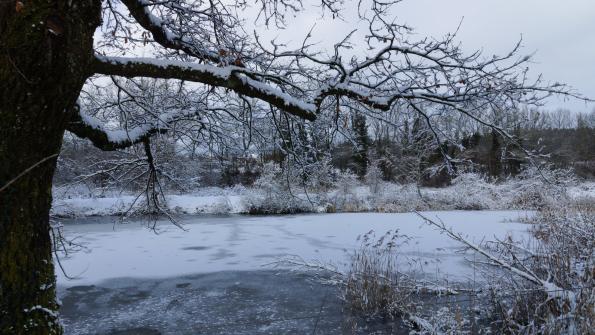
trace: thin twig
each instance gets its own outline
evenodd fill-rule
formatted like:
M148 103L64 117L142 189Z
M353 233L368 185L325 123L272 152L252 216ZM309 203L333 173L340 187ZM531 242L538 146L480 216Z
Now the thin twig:
M12 184L38 166L51 159L58 156L57 152L56 154L54 154L44 158L31 166L22 172L3 186L0 188L0 192L4 191L6 189Z

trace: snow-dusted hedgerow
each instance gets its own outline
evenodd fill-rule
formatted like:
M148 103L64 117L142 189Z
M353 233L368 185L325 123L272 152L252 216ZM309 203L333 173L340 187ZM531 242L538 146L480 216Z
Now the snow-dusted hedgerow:
M464 173L454 179L451 186L440 188L421 188L414 184L398 184L384 182L374 175L374 168L361 182L353 173L328 170L312 172L305 182L296 170L290 173L284 172L275 164L266 164L263 173L252 187L218 188L214 187L197 189L187 194L171 194L164 197L172 213L187 214L224 214L237 213L270 214L317 212L401 212L432 210L538 209L570 201L589 203L595 202L595 183L578 183L567 170L544 170L528 169L518 177L497 182L472 173ZM55 188L53 214L63 216L118 215L133 202L135 195L103 190L94 190L81 185Z

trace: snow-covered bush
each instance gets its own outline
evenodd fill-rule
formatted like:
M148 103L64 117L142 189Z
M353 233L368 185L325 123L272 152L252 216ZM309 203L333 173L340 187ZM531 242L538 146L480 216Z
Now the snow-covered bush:
M329 200L334 209L341 212L353 212L366 211L368 207L366 205L360 182L355 174L348 170L337 173L336 186L336 190L329 196Z
M291 179L294 180L303 180L302 187L305 187L308 192L315 192L320 194L324 194L335 187L336 172L331 163L330 158L326 157L310 165L305 170L295 170L294 175ZM306 173L305 177L300 175L302 173Z
M232 212L233 208L232 204L229 199L228 197L222 196L217 198L216 202L214 202L210 209L210 213L215 214L227 214Z
M590 334L595 327L595 207L592 203L588 206L571 204L543 208L528 220L533 225L532 234L534 239L528 246L511 240L498 242L490 248L507 262L514 265L518 272L504 277L500 270L491 277L490 283L492 287L490 299L493 303L493 311L494 321L498 328L507 333L538 334Z
M484 177L475 173L464 173L454 178L448 192L449 198L445 201L450 204L453 209L462 210L478 210L494 208L498 207L496 202L500 201L500 198L494 183L489 181Z
M264 164L262 171L261 176L255 181L254 186L264 193L267 198L271 198L275 195L284 192L287 186L280 180L283 176L283 172L281 168L276 164L272 162Z
M442 223L423 217L427 223L435 227L467 249L475 252L478 258L476 268L481 269L486 282L484 287L473 290L479 294L473 299L485 303L474 306L455 304L446 309L442 309L440 313L451 316L473 314L487 333L524 334L590 334L595 326L595 266L595 206L573 203L568 203L561 205L544 207L526 221L532 225L531 240L519 241L509 238L476 244L468 240L462 233L454 231ZM453 334L468 332L468 322L463 318L454 318L459 321L454 323L433 317L425 318L413 315L408 319L422 328L422 334L446 333ZM461 308L471 307L461 314Z
M247 187L240 185L224 189L216 187L198 189L189 194L181 191L181 196L188 195L182 207L178 202L169 203L176 213L212 213L223 214L227 211L264 214L308 212L384 212L389 213L434 210L476 210L537 209L571 202L595 203L595 183L578 183L567 170L529 170L517 177L494 182L478 174L464 173L454 179L452 185L442 188L419 187L416 183L402 184L383 182L375 178L372 166L363 185L353 173L333 170L323 161L311 167L305 179L301 169L282 170L273 163L265 164L263 173L253 186ZM124 198L127 205L139 194L130 192L125 193L108 190L99 191L80 183L54 187L54 213L61 215L85 215L92 212L85 208L89 202L84 198L101 198L103 211L91 211L96 215L116 215L127 211L115 203ZM226 197L232 200L231 206L216 197ZM167 198L173 195L169 192Z
M371 194L376 195L382 191L383 181L382 176L382 172L379 166L378 161L374 161L368 167L366 174L364 178L366 184L369 188Z
M507 185L509 189L505 191L511 195L509 202L509 208L530 208L535 209L553 205L559 202L568 200L566 191L568 187L577 183L576 178L570 169L554 169L550 167L545 167L541 168L530 166L515 178L508 180Z
M288 214L304 212L311 212L315 210L314 203L302 198L295 193L300 188L294 187L289 183L286 175L277 164L270 162L263 166L263 170L261 176L255 181L253 189L243 199L243 204L248 214Z
M409 316L404 322L413 330L408 334L413 335L432 335L436 334L447 335L478 334L487 334L491 333L485 328L484 331L474 332L473 333L471 320L465 315L466 311L458 304L454 303L436 309L432 309L431 313L426 313L429 315L422 317L414 314Z
M401 212L407 212L425 210L429 209L426 199L422 195L417 185L413 184L398 185L396 184L385 184L382 192L372 196L369 202L371 211L392 213Z

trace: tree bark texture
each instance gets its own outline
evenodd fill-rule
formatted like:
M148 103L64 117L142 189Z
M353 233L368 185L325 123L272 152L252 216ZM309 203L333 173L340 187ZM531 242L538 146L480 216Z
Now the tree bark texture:
M70 116L67 111L71 110L88 75L87 71L93 59L93 34L100 22L100 0L57 1L23 0L0 2L0 187L7 184L22 172L48 157L59 153L65 127ZM62 330L58 321L55 280L50 233L49 213L52 199L52 179L57 160L53 158L45 161L23 175L0 193L0 334L61 334Z

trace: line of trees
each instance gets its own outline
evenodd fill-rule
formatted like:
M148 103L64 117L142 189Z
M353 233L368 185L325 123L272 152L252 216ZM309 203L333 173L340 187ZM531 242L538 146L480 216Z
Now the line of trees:
M514 141L487 127L467 130L459 127L452 140L437 144L419 117L404 120L400 127L376 121L357 112L341 128L341 135L329 140L330 133L315 139L308 137L303 128L293 135L287 126L274 130L273 124L266 123L260 127L253 125L252 132L267 132L270 136L248 139L241 135L241 141L253 142L243 150L229 150L229 144L212 147L195 145L189 150L179 138L161 135L152 142L155 159L166 185L177 191L186 191L205 186L251 185L261 175L263 164L273 161L283 169L305 169L302 177L307 178L307 169L327 163L333 168L350 172L363 179L371 166L380 169L382 180L399 183L416 182L423 186L446 186L457 173L474 171L496 179L517 175L533 159L548 163L558 168L572 168L578 176L587 179L595 179L595 115L595 111L588 114L573 114L567 111L541 112L526 109L518 113L525 113L524 122L510 127L514 135ZM95 149L86 141L68 135L64 142L56 176L56 185L82 182L95 189L115 189L126 187L131 190L143 189L144 185L138 175L144 171L142 147L138 146L114 152L105 152ZM559 117L564 117L564 123L559 123Z

